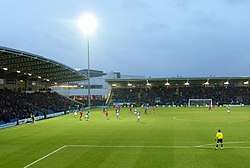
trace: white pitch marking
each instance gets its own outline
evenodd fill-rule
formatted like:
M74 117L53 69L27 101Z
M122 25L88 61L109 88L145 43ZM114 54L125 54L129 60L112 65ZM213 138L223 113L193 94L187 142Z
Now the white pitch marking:
M215 145L215 143L213 144L208 144L193 146L153 146L135 145L116 145L79 145L81 144L75 145L64 145L67 147L78 147L95 148L136 148L159 149L180 149L197 148L204 148L209 149L213 148L212 145ZM250 149L250 147L247 146L243 147L231 146L233 147L223 147L226 149ZM241 141L237 142L226 142L223 144L239 144L250 143L250 141Z
M65 145L59 148L44 156L25 166L24 168L27 168L44 159L61 150L64 148L69 147L78 147L95 148L139 148L156 149L182 149L199 148L204 148L209 149L214 148L209 146L214 145L216 144L207 144L195 146L153 146L135 145L128 146L126 145L83 145L77 144L79 145ZM250 146L240 147L232 146L234 147L225 147L225 149L250 149ZM226 142L223 144L239 144L250 143L250 141L240 141L236 142Z
M64 145L67 147L79 147L94 148L158 148L156 149L163 148L161 149L166 148L181 148L179 149L188 148L197 148L197 146L152 146L136 145Z
M230 142L225 142L222 144L243 144L250 143L250 141L230 141L232 142L228 141ZM195 146L197 147L201 147L214 145L217 143L212 143L210 144L206 144Z
M59 151L66 147L65 145L55 150L44 156L40 158L25 166L23 167L26 168L27 168L31 166L44 159Z

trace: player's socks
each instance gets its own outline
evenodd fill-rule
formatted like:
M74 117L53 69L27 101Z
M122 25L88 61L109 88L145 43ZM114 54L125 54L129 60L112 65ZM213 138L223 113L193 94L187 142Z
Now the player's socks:
M217 150L219 146L219 144L217 142L215 149Z

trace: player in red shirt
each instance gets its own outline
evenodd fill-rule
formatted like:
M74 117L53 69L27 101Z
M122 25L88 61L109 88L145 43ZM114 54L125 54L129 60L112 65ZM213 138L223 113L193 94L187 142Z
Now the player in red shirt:
M83 112L81 110L79 119L82 120L83 116Z
M107 109L105 108L104 107L103 111L105 115L107 120L109 120L109 114Z
M109 120L109 114L107 110L105 112L106 119Z

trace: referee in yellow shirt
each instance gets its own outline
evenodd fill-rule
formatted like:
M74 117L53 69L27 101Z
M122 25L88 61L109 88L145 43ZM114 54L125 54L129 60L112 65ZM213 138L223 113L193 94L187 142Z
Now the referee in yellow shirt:
M222 150L223 148L223 140L224 136L220 129L219 129L217 133L216 134L216 143L217 141L216 146L216 151L218 149L219 145L220 142L221 148Z

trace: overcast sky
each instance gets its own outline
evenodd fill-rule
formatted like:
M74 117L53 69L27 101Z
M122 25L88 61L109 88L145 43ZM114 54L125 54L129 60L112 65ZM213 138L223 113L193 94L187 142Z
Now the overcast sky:
M119 71L124 74L154 76L208 76L212 75L219 76L243 76L250 75L250 0L156 0L152 1L146 0L0 0L0 45L39 54L45 57L50 58L74 68L87 68L87 63L86 40L77 27L75 22L80 15L85 12L92 12L96 14L98 18L98 30L91 39L91 67L109 72L112 71Z

